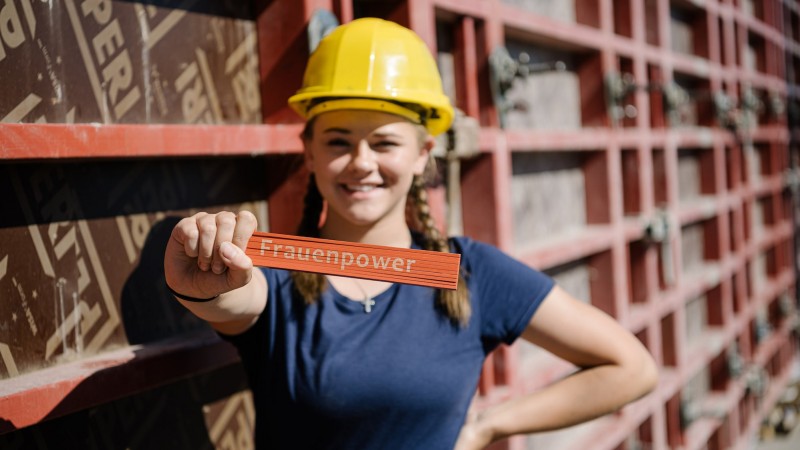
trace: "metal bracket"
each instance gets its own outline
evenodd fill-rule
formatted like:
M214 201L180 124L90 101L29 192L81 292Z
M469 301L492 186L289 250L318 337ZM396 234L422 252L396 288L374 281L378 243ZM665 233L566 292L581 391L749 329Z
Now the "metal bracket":
M509 111L528 109L526 104L516 104L507 99L506 94L516 78L525 78L535 73L566 70L566 64L562 61L557 61L537 63L531 63L530 55L524 52L519 53L517 60L513 58L505 46L497 46L489 56L490 76L490 84L494 103L497 109L500 126L504 128L506 124L506 116Z
M722 91L719 91L713 94L713 103L718 122L722 127L734 130L739 127L739 119L737 113L737 107L736 100Z
M753 395L760 398L765 394L769 385L769 377L765 369L761 367L753 365L746 370L744 377L745 386L747 391Z
M740 102L742 111L743 112L742 119L744 121L743 125L750 127L753 127L757 125L757 117L765 108L764 102L758 97L753 89L748 87L743 89Z
M738 347L738 345L734 342L728 349L726 352L726 358L728 373L731 378L739 378L743 373L745 369L745 363L744 359L740 353Z
M432 151L432 156L446 160L447 168L446 192L447 196L447 230L449 235L463 235L463 225L461 184L461 160L476 156L481 152L478 144L480 127L477 120L464 114L460 109L456 109L453 124L447 132L437 136L435 145Z
M666 84L662 87L662 91L664 98L665 111L670 124L674 126L680 124L680 109L690 101L690 96L686 89L685 89L675 82L671 82Z
M309 22L307 31L309 46L309 53L313 53L319 44L319 42L339 25L338 19L331 11L324 9L318 9L313 14Z
M773 332L772 327L763 312L759 311L756 315L756 317L753 323L753 327L755 338L757 344L762 342Z
M792 192L795 196L800 190L800 171L797 169L793 169L789 168L784 170L783 175L784 185L788 187Z
M679 123L679 111L682 106L689 102L690 96L688 92L675 82L663 83L637 84L633 76L628 73L620 75L612 72L605 75L605 86L607 109L609 117L614 125L617 125L622 118L634 118L639 113L633 104L623 105L625 98L632 93L639 90L653 91L657 90L661 92L664 98L664 108L670 124L674 125Z
M653 244L661 244L661 259L662 277L666 285L669 286L674 285L675 277L672 257L670 231L670 221L668 213L663 210L659 210L654 215L649 222L645 224L644 233L644 239L646 243Z
M770 113L773 117L780 118L785 114L787 109L786 104L783 98L777 93L773 93L769 95L768 105L768 109Z
M638 112L633 104L622 105L626 97L641 87L636 84L633 75L626 73L622 75L614 72L610 72L604 77L605 86L607 111L609 117L615 126L623 118L635 118Z
M432 150L433 156L439 158L453 159L454 158L461 159L470 158L476 156L480 153L479 142L479 137L480 127L477 119L468 116L462 111L456 108L453 123L449 131L436 137L436 144Z

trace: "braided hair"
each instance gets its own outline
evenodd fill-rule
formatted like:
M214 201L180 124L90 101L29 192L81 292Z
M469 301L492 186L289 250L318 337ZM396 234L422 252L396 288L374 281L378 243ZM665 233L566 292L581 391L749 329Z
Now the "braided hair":
M323 197L319 191L316 182L313 172L309 177L308 187L304 200L304 207L303 214L297 234L301 236L312 237L320 237L319 225L324 203ZM313 304L325 289L327 285L326 277L322 274L309 272L291 271L291 277L294 282L294 286L307 305Z
M407 207L409 212L408 216L412 221L412 227L422 235L422 245L426 250L450 253L448 237L440 232L431 216L425 182L422 176L415 176L409 191ZM440 289L437 293L437 307L454 323L465 326L471 316L471 305L469 299L469 292L463 277L460 273L456 290Z

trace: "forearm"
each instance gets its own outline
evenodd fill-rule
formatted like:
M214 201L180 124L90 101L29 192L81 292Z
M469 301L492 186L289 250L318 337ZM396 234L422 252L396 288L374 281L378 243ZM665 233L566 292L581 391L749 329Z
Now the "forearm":
M493 442L516 434L533 433L563 428L593 419L617 410L627 403L642 396L651 390L655 380L655 375L612 364L607 364L583 370L538 391L489 408L481 413L479 421L491 436Z

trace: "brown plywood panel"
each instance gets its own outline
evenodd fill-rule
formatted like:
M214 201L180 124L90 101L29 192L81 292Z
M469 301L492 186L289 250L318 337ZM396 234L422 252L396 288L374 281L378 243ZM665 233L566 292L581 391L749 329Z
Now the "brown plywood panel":
M113 123L261 123L260 94L255 26L247 2L212 2L195 0L160 2L163 6L125 1L82 2L71 0L60 2L35 2L11 0L5 2L0 13L3 22L0 42L0 122Z
M18 375L121 346L155 341L204 326L169 297L163 282L163 248L178 217L200 210L249 209L265 224L267 190L262 178L267 171L264 159L234 159L161 161L9 164L0 168L0 193L3 199L3 214L0 218L0 321L0 343L3 347L0 378Z

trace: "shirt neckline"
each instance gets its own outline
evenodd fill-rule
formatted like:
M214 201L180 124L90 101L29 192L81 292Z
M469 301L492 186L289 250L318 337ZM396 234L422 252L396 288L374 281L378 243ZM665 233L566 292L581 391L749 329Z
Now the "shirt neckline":
M354 299L346 296L339 292L332 284L328 282L328 290L336 303L344 306L348 311L355 312L364 312L364 306L363 299ZM400 283L392 283L384 290L376 295L369 297L376 303L372 306L373 312L375 308L381 307L380 305L393 296L393 295L400 287Z

